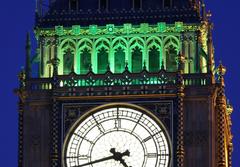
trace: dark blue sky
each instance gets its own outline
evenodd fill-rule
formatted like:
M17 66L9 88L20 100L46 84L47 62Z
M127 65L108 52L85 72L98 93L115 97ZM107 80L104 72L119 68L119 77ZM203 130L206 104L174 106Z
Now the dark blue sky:
M0 9L0 30L1 35L0 46L1 51L0 80L0 101L1 107L0 114L0 159L1 166L10 167L17 166L17 138L18 134L17 127L18 118L17 111L17 96L14 96L13 89L18 87L18 82L17 75L24 63L25 49L25 39L27 31L32 31L34 23L34 14L35 0L1 0ZM240 47L239 43L240 37L240 8L239 10L240 1L236 0L227 1L205 0L207 4L207 8L213 12L212 20L214 23L214 31L215 57L216 63L218 63L220 59L227 68L227 73L225 77L226 87L226 94L234 108L234 113L232 114L234 143L233 167L237 167L238 166L240 151L240 128L239 130L240 122L240 110L239 112L240 104L238 101L240 94L240 53L238 52Z

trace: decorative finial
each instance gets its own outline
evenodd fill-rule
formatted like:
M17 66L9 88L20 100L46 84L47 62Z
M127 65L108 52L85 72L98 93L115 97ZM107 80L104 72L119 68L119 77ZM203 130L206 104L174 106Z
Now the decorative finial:
M209 21L212 16L211 11L209 10L206 15L206 16Z
M233 108L229 101L229 99L227 99L227 111L228 115L231 115L233 111Z
M220 60L219 65L217 68L217 73L219 77L220 78L218 78L221 85L222 86L224 86L225 85L224 80L224 76L226 72L226 68L223 66L221 61Z
M201 4L202 12L203 21L207 21L206 7L205 2L204 4L204 0L201 0Z

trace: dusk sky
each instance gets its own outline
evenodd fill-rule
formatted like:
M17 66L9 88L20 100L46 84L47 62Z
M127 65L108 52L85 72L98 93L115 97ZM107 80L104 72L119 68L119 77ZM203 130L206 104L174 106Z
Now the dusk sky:
M33 33L34 21L35 0L1 0L0 11L1 12L0 17L1 24L0 29L1 36L0 45L1 50L0 83L0 101L1 107L0 114L0 160L1 166L6 167L13 167L17 166L18 134L18 120L17 105L18 99L13 90L18 87L18 80L17 76L22 66L24 66L25 59L25 40L27 31ZM226 89L226 93L227 97L234 108L232 116L233 127L232 130L234 137L233 167L237 167L238 166L240 151L240 112L239 110L240 106L239 102L240 92L240 54L237 49L240 49L239 41L240 39L240 1L236 0L205 0L207 5L207 9L212 11L212 20L214 24L214 30L213 34L215 50L215 61L217 66L220 60L222 60L223 64L228 69L225 77Z

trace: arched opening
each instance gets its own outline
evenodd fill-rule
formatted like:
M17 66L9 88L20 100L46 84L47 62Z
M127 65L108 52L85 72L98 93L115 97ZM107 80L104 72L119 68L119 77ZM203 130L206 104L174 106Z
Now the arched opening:
M122 73L124 71L125 67L125 54L124 49L123 49L120 47L116 49L115 52L114 57L115 55L114 59L115 57L115 65L114 70L115 68L115 73Z
M133 73L137 73L142 71L142 51L138 46L136 47L132 50L132 71Z
M80 74L85 74L89 72L89 68L91 64L91 53L89 49L85 48L86 49L83 49L80 55Z
M167 71L172 72L178 71L177 70L177 66L178 68L177 64L177 60L178 52L176 48L174 46L170 45L167 49L166 47L166 67Z
M102 74L106 72L107 70L108 62L109 64L108 57L108 50L102 47L102 48L98 50L97 58L98 62L98 66L96 67L98 67L97 72L100 74Z
M134 10L138 10L141 9L142 5L142 4L141 0L133 0L133 8Z
M149 72L155 72L159 71L160 67L160 53L159 49L155 46L154 45L151 49L150 47L149 54Z
M72 70L74 65L74 51L69 48L70 49L68 49L64 52L63 59L63 74L65 75L69 74Z

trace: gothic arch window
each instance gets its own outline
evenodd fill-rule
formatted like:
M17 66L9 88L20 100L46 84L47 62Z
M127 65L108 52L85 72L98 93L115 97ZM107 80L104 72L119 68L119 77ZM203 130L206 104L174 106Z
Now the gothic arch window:
M103 47L99 49L97 55L97 68L98 66L97 71L97 73L102 74L106 72L107 71L107 67L109 63L108 58L108 50L105 48Z
M78 0L70 0L69 3L69 9L72 10L78 10Z
M69 47L68 49L64 51L63 60L64 64L63 62L63 74L65 75L69 74L72 70L74 65L74 50L71 50Z
M132 71L133 73L137 73L142 71L142 58L143 60L142 55L142 51L140 47L136 46L136 47L132 49Z
M164 8L170 8L171 6L171 2L172 4L171 0L164 0L163 3Z
M159 48L158 48L155 46L154 46L150 48L149 51L149 72L156 72L160 70L160 53Z
M166 67L167 71L172 72L176 72L177 70L178 65L177 64L177 60L178 52L177 48L172 45L169 45L166 49Z
M91 51L87 48L83 48L85 49L81 50L80 55L80 74L87 74L89 72L89 68L91 64Z
M142 0L133 0L133 8L134 10L138 10L142 8Z
M126 39L125 39L121 37L114 39L113 41L114 61L114 72L117 73L122 73L124 71L126 63L126 57L127 43Z
M62 74L66 75L73 71L74 70L75 50L75 45L74 41L70 40L65 40L65 42L64 40L60 46L61 50L60 55L60 64L59 73Z
M99 0L99 10L108 10L108 0Z
M114 63L115 65L114 70L115 68L115 73L122 73L124 71L125 67L125 52L123 48L119 47L120 48L115 49L114 57L115 63Z

